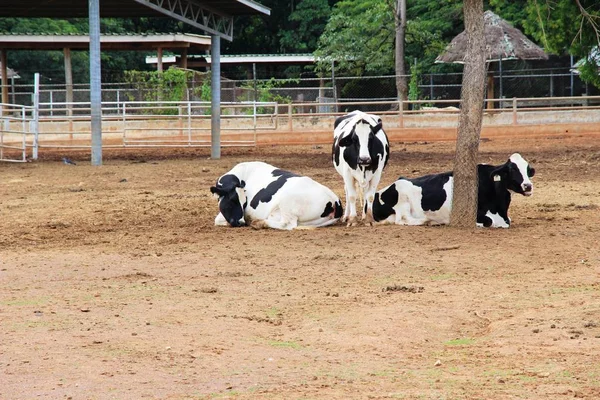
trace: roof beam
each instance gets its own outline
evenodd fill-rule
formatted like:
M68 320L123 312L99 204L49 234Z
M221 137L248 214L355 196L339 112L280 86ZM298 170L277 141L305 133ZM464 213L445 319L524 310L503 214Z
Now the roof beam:
M173 18L203 30L211 34L219 36L229 41L233 41L233 17L216 11L206 6L199 4L192 0L133 0L136 2L146 6Z

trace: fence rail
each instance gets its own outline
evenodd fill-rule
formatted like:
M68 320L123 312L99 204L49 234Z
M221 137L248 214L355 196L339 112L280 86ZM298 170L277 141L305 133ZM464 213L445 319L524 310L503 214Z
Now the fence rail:
M382 117L387 128L393 129L416 128L456 128L458 120L460 100L448 99L400 101L394 99L373 101L324 101L280 104L276 102L226 102L221 105L221 146L257 146L259 133L311 132L331 130L333 118L356 109L372 111ZM102 102L103 148L206 147L211 146L211 107L209 102L194 101L180 102L165 102L128 101L130 102ZM90 104L85 102L66 103L40 103L38 119L34 107L17 105L0 104L0 161L26 161L26 151L48 148L91 149ZM485 100L484 126L508 126L559 123L591 123L600 125L600 95L572 97L492 99Z

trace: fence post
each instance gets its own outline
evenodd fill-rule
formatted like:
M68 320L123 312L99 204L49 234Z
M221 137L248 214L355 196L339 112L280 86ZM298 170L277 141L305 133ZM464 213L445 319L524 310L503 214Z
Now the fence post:
M513 121L513 125L517 125L517 98L513 97L512 102L512 107Z
M32 128L34 136L32 155L33 161L38 159L39 133L39 92L40 74L35 72L34 77L34 96L33 100L34 106L32 113L33 113Z
M187 106L188 120L188 145L191 145L191 139L192 141L191 134L191 120L192 122L191 116L192 114L191 101L188 100Z
M293 131L292 114L292 103L288 103L288 129L291 133Z
M399 124L400 128L404 128L403 107L403 103L402 99L399 99Z

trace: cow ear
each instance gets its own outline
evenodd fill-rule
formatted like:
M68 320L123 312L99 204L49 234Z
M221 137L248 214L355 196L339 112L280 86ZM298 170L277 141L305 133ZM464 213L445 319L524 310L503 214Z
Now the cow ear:
M246 181L242 180L241 179L239 187L241 188L245 188L246 183L244 182Z
M380 119L378 123L373 129L373 133L376 134L382 129L382 125L383 125L381 120Z
M504 164L492 170L490 174L490 178L497 184L502 181L503 181L507 178L508 174L508 164Z
M528 175L530 178L534 176L535 174L535 169L532 167L528 166L527 171Z
M351 145L352 143L352 138L354 133L350 133L340 139L339 144L340 147L347 147Z
M222 190L214 186L209 188L211 189L210 190L213 195L218 198L218 197L222 197L224 194Z

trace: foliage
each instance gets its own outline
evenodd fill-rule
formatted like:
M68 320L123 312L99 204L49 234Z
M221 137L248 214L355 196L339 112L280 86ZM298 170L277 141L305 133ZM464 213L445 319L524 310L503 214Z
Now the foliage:
M194 72L175 68L170 68L165 72L153 71L125 71L124 75L128 83L132 84L139 91L143 93L143 101L154 102L158 101L175 102L186 100L186 94L188 86L188 82L192 80ZM159 114L167 114L165 115L177 114L177 109L172 109L163 109L158 111ZM200 89L203 90L204 84Z
M318 67L321 72L331 71L331 59L336 60L336 71L347 73L351 75L376 74L386 74L394 71L394 47L395 33L393 1L369 0L343 0L334 7L329 21L321 38L315 55L321 58ZM407 3L407 19L405 61L409 62L417 57L422 64L433 65L434 60L443 50L448 42L462 30L462 3L450 0L412 0ZM435 69L445 68L438 65Z
M600 3L596 0L578 0L588 15L584 15L574 0L490 0L490 4L500 15L518 27L522 27L525 33L532 36L535 40L542 44L547 52L560 55L565 54L571 54L585 59L580 69L582 79L600 87L597 61L591 54L594 48L600 45L600 38L598 28L600 21Z
M392 10L387 3L379 0L343 0L335 5L328 23L319 40L318 48L314 54L319 59L317 67L320 72L327 72L331 71L332 60L336 62L336 71L346 72L351 75L362 75L366 73L376 74L387 73L394 70L394 50L393 46L395 34L394 18Z
M420 71L418 67L414 66L411 70L411 76L409 84L408 100L414 101L419 99L419 87L418 87L420 79Z
M330 7L327 0L304 0L299 3L294 11L289 15L290 29L285 29L280 32L280 48L282 52L303 53L311 53L316 49L318 38L324 30L331 11Z

